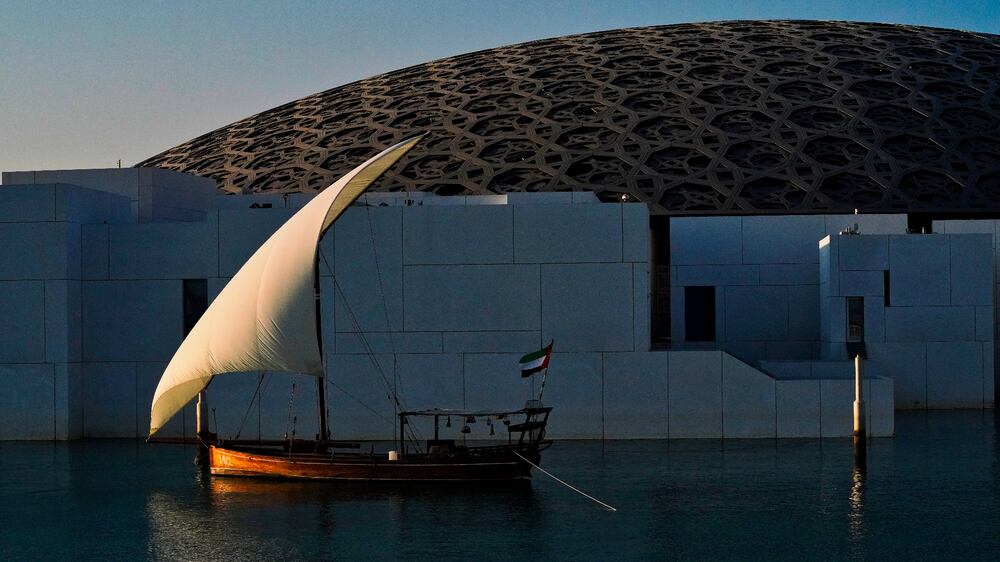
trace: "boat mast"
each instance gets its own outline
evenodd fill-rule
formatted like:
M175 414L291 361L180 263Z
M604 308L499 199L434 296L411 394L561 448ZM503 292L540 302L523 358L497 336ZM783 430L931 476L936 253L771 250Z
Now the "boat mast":
M326 405L325 388L326 366L323 351L322 323L321 312L320 289L320 281L318 261L314 259L314 279L315 301L315 308L317 340L319 348L321 361L323 366L323 377L316 377L317 384L319 432L319 441L325 441L329 439L329 434L326 416Z

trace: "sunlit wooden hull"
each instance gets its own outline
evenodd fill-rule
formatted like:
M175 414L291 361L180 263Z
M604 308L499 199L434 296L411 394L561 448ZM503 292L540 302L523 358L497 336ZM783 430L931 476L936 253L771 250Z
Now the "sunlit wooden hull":
M498 455L493 458L459 459L434 459L425 457L405 458L396 461L359 455L336 458L321 455L297 453L292 455L268 454L248 452L212 445L209 449L209 467L213 475L291 478L300 479L380 481L507 481L530 478L530 465L512 455ZM531 462L538 463L537 453Z

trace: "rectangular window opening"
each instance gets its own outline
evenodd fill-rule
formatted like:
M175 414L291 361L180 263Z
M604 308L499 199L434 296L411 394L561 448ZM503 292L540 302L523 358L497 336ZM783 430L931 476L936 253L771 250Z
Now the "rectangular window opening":
M185 279L183 282L183 309L184 335L187 336L200 318L207 309L208 302L207 279Z
M716 319L715 286L686 286L684 293L685 340L691 342L716 342Z
M863 297L847 297L847 342L864 342L864 301Z
M884 270L883 281L884 307L891 307L890 296L890 274L889 270Z

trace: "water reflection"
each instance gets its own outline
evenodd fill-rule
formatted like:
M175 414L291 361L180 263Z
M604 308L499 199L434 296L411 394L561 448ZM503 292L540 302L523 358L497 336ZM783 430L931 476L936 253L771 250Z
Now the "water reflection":
M133 442L93 441L66 444L0 443L0 522L0 559L425 559L762 559L921 559L945 556L958 559L1000 559L1000 455L1000 439L992 412L897 413L895 438L871 440L867 473L853 471L850 439L704 442L558 442L546 454L544 466L563 479L620 509L611 514L541 476L528 486L490 488L212 478L192 467L192 447L137 445Z
M149 556L158 559L189 559L195 546L199 557L268 559L385 556L425 557L475 547L476 529L488 534L504 528L519 538L509 547L521 551L531 548L532 534L543 522L542 510L537 507L530 483L478 484L441 484L302 481L211 476L199 473L195 480L202 493L183 499L159 491L149 495L146 508L149 525ZM467 529L469 534L444 532L440 529Z
M865 534L865 524L864 515L865 501L866 471L863 465L856 465L852 473L852 482L849 497L850 506L849 519L849 537L856 554L863 554L861 547Z

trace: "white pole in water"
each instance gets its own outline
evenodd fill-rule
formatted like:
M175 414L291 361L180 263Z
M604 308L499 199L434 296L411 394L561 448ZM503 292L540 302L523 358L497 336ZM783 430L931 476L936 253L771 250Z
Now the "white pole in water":
M205 391L203 388L198 394L198 399L196 409L196 434L198 441L195 463L200 464L204 464L207 460L207 448L205 444L205 440L208 435L208 426L207 401Z
M866 462L866 440L865 407L863 396L863 368L860 354L855 357L855 392L856 396L853 409L854 415L854 452L856 464L863 469Z

